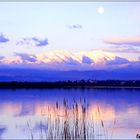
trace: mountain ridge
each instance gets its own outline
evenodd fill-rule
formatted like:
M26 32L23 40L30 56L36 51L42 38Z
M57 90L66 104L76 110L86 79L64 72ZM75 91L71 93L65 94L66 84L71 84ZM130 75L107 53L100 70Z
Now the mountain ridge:
M92 51L83 51L75 53L70 52L66 51L52 51L46 52L39 54L31 54L19 53L15 53L15 55L11 57L2 57L0 60L0 65L7 66L11 65L11 67L27 67L42 68L55 70L79 70L81 69L86 70L103 69L107 69L122 68L131 66L140 67L140 62L139 58L138 58L134 60L128 60L127 58L115 55L115 54L101 50L94 50Z
M139 74L140 69L123 69L105 70L95 70L81 71L77 70L67 71L47 70L39 69L31 69L23 68L25 69L20 68L16 69L12 68L13 69L5 68L1 68L0 71L0 81L30 81L32 82L37 81L41 82L42 81L56 81L75 80L90 80L88 79L95 80L140 80L140 72Z

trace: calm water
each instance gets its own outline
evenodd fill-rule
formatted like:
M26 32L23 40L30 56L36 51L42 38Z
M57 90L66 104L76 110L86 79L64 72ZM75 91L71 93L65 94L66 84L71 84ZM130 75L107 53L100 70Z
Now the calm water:
M0 90L0 138L4 139L11 138L18 138L31 139L33 134L33 138L40 138L45 139L45 133L41 131L44 129L46 133L48 128L47 120L49 115L51 117L50 122L50 126L52 120L55 120L55 117L58 116L63 117L64 110L63 106L64 98L66 101L68 106L71 107L75 102L79 104L86 104L87 110L87 118L88 124L87 126L89 131L92 123L94 126L94 138L100 139L105 138L112 139L119 138L132 139L136 139L136 134L140 134L140 89L86 89L82 90L78 89L63 89L31 90L25 90ZM59 110L55 110L56 102L60 108ZM69 113L70 117L72 118L71 114ZM40 129L41 126L43 129ZM55 114L57 111L57 115ZM100 120L102 121L100 124Z

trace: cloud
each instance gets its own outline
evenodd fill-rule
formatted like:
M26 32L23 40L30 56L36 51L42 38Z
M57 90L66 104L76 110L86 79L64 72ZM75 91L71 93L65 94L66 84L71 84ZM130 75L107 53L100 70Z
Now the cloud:
M39 39L35 37L33 37L32 40L34 40L36 42L36 46L40 46L39 47L48 45L48 39L47 38L43 39Z
M35 55L31 55L23 53L15 53L15 56L19 56L23 61L23 62L27 61L32 62L36 62L37 60Z
M102 50L109 52L113 52L117 53L115 52L124 53L140 53L140 48L139 47L131 46L133 47L124 46L126 47L122 46L124 47L120 46L115 46L113 47L112 47L104 49Z
M82 29L82 25L78 24L74 24L72 25L67 25L66 27L70 29Z
M7 39L1 32L0 37L0 43L5 43L9 41L8 37Z
M132 37L123 37L109 38L104 40L105 43L114 45L125 46L136 46L140 47L140 36L136 36Z
M31 43L31 39L29 38L22 38L21 40L17 41L16 45L34 45Z
M130 63L129 62L127 59L116 56L115 59L109 61L108 60L106 64L109 65L118 65Z
M33 38L22 38L19 42L18 40L17 45L26 45L31 46L42 47L48 45L48 39L46 38L42 39L35 37L31 37Z

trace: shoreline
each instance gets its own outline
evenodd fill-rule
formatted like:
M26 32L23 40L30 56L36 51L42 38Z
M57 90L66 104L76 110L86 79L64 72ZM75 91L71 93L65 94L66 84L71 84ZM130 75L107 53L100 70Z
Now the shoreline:
M80 81L67 81L49 82L14 82L16 81L10 82L0 82L0 89L63 89L61 88L66 89L140 89L140 80L134 81L130 80L128 81L114 80L94 81L86 81L82 80Z
M1 87L0 85L0 89L140 89L140 87L137 87L133 86L135 87L131 86L132 87L126 86L52 86L54 87L46 86L41 87L39 86L27 86L29 87L25 86L11 86Z

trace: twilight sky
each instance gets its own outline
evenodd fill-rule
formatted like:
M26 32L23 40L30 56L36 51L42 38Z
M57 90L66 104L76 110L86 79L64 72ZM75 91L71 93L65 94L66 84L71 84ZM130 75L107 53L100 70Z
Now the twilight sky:
M140 2L88 2L90 3L82 2L64 2L51 2L46 3L40 2L35 3L27 2L28 3L22 2L17 3L15 2L8 3L1 3L0 6L0 64L12 65L15 64L20 64L23 66L27 64L35 64L46 65L49 67L53 65L54 68L61 64L65 65L65 64L76 68L80 65L83 69L91 67L98 68L102 68L103 64L104 64L106 68L110 68L110 64L114 68L121 67L125 67L129 65L133 65L140 68L140 33L139 29L140 25Z

